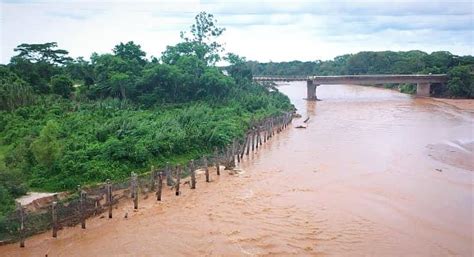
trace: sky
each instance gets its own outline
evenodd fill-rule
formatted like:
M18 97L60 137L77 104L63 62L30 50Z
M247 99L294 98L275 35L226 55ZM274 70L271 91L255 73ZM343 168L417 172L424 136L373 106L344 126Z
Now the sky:
M59 48L68 50L72 57L84 56L87 60L93 52L108 53L117 43L132 41L141 45L148 55L159 57L166 47L180 42L179 31L186 31L194 21L194 16L201 11L212 13L218 21L218 26L227 28L219 40L225 44L226 52L232 52L253 60L264 62L297 60L306 61L331 59L339 55L364 51L403 51L416 49L428 52L447 51L459 55L473 55L474 15L474 0L440 0L378 0L353 1L333 0L233 0L227 1L205 0L103 1L81 0L0 0L0 63L7 63L14 54L13 48L22 43L58 42Z

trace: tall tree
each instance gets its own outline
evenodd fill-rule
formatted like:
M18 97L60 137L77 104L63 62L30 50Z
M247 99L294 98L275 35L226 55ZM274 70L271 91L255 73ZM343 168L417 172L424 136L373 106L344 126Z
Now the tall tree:
M24 43L17 46L14 50L15 51L20 53L17 56L32 62L45 62L51 64L63 64L67 62L72 60L72 58L68 57L69 52L65 50L61 49L56 49L58 45L56 42L47 42L49 43L37 44L28 44Z
M195 18L195 24L192 25L189 32L181 32L181 38L185 41L173 46L168 46L162 57L163 62L170 64L176 63L177 60L180 56L193 55L204 61L208 64L213 65L220 60L220 54L223 50L223 46L216 39L224 32L224 28L217 27L217 21L212 14L209 14L205 12L200 12Z
M132 41L130 41L125 44L121 43L117 45L113 48L113 53L117 56L121 57L123 60L130 61L135 61L139 63L140 65L144 65L146 64L146 60L145 58L146 54L145 52L141 50L141 46L137 44L136 44Z

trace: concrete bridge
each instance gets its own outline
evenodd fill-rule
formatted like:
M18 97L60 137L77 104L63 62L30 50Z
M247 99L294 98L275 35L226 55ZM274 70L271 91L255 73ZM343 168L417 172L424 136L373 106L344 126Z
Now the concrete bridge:
M294 81L307 81L307 100L318 100L316 93L317 86L322 85L347 84L358 85L370 85L394 83L398 84L401 83L416 83L417 87L416 96L422 97L426 97L430 96L430 92L431 84L436 83L447 83L447 78L446 74L436 74L422 75L418 74L412 75L403 75L399 74L393 75L351 75L329 76L287 76L289 77L281 76L261 76L252 78L255 81L283 81L287 82Z

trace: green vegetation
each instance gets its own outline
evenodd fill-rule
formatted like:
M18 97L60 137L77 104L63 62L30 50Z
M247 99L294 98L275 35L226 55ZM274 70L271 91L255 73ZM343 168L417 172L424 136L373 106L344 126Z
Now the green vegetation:
M79 184L84 185L128 177L132 171L137 172L149 171L150 165L163 166L168 160L172 163L182 163L210 152L216 147L222 147L231 143L234 138L243 136L251 121L292 109L288 98L279 92L253 84L251 72L244 64L245 60L231 53L230 77L214 66L223 50L216 38L225 30L217 27L212 14L200 13L189 33L182 33L183 42L168 47L160 59L154 58L148 60L138 44L133 42L121 43L114 47L111 54L101 54L93 53L89 62L80 57L74 60L67 56L68 52L57 48L57 43L35 44L23 44L14 49L20 53L11 59L10 64L0 66L0 217L14 208L14 198L24 194L27 189L51 191L72 190Z
M467 97L474 98L474 79L472 75L472 67L466 65L462 66L456 66L449 70L448 74L449 80L447 86L449 94L453 96L460 97Z
M447 73L449 76L449 81L447 85L434 87L434 95L446 97L453 97L474 98L474 93L473 84L474 56L457 56L445 51L434 52L430 54L420 51L395 52L389 51L383 51L381 52L362 52L355 54L349 54L336 57L332 60L326 61L302 62L298 61L274 63L260 63L253 61L247 62L247 65L255 75L282 75L286 76L319 75L352 75L375 74L440 74ZM408 93L414 93L416 88L412 85L400 85L400 91ZM392 85L393 88L399 85Z

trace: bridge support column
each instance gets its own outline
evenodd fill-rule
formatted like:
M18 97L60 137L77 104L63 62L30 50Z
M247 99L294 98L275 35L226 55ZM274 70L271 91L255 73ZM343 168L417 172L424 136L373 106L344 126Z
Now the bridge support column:
M313 101L319 100L318 99L316 93L317 86L319 86L318 84L314 84L313 80L307 80L307 96L306 100Z
M430 95L430 83L423 82L421 83L417 83L417 87L416 96L419 97L429 97Z

